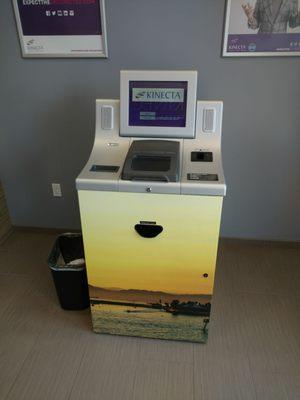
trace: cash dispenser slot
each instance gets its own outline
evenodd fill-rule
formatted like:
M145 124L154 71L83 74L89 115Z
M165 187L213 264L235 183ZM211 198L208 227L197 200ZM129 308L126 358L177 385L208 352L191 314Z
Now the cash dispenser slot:
M169 156L159 156L141 155L137 155L133 157L133 158L131 166L132 170L139 171L168 171L170 168L171 161L171 157Z
M132 142L126 158L121 176L123 180L140 181L176 182L179 180L179 163L180 145L178 141L156 140L137 140Z
M213 153L211 152L198 151L194 151L192 152L191 153L191 161L194 162L212 162L213 160Z

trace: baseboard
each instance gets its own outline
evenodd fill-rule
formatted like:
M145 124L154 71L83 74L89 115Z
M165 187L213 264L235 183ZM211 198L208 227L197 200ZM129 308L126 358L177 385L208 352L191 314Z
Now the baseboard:
M5 233L5 234L1 236L0 241L0 245L2 245L11 235L14 231L12 227Z
M69 232L80 233L81 231L80 229L64 228L47 228L35 227L13 226L13 230L17 232L26 232L52 234L59 234Z
M237 244L235 245L243 244L259 246L273 246L284 248L291 248L300 249L300 242L298 241L288 241L274 240L256 239L240 238L224 237L220 237L220 244Z

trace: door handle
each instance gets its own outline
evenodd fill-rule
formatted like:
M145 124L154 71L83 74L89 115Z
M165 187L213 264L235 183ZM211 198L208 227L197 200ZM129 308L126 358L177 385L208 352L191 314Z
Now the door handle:
M141 236L145 238L153 238L157 236L163 231L163 227L161 225L151 224L136 224L135 227L136 232Z

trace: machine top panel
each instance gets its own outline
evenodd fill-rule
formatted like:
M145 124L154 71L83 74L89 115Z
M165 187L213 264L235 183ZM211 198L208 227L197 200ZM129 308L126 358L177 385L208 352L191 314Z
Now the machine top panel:
M163 138L125 137L120 135L119 100L102 99L96 101L96 119L95 140L93 150L85 167L76 181L78 190L88 190L111 191L156 194L220 196L226 195L226 186L223 172L221 154L222 102L218 101L197 101L195 137L191 139L173 138ZM207 109L212 115L213 124L207 123L206 116ZM109 115L105 114L109 110Z

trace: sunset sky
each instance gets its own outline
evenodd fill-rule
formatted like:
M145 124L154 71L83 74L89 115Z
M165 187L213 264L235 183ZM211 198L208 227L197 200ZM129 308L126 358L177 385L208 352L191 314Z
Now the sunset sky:
M80 191L79 195L89 284L97 287L147 290L183 294L211 294L213 287L215 260L222 202L222 197L139 194L111 192ZM164 231L155 238L148 239L140 237L134 230L134 225L142 221L155 221L164 227ZM208 278L203 277L204 272L208 274Z

